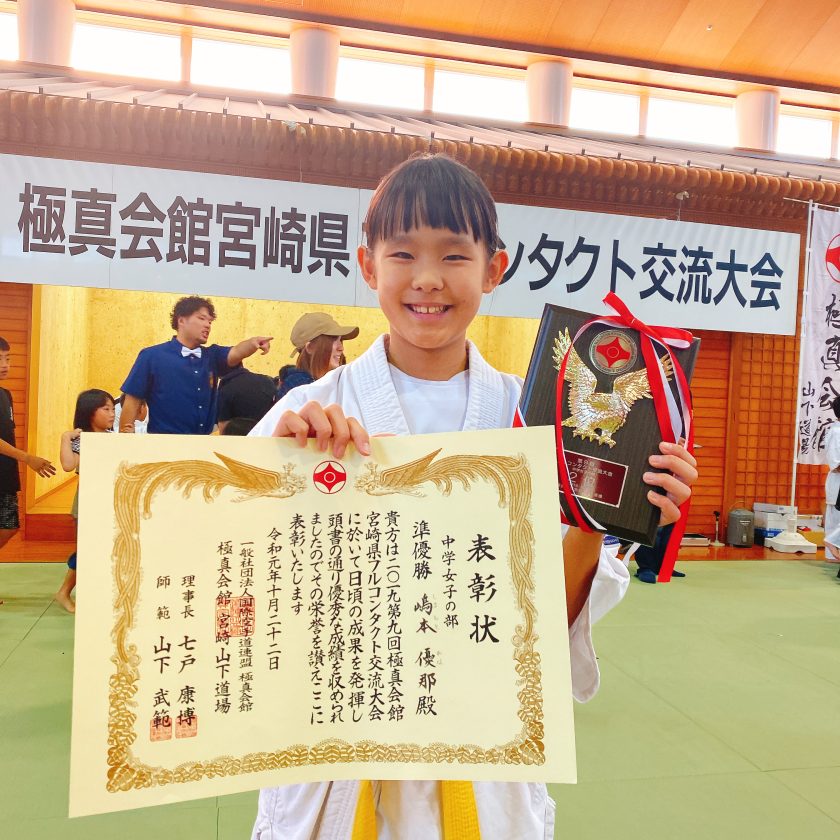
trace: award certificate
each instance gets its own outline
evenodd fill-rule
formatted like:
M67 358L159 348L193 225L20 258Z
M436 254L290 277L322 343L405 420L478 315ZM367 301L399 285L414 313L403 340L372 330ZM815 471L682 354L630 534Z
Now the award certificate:
M81 482L70 805L72 817L301 782L346 779L449 779L570 782L576 780L569 654L553 428L531 428L374 439L369 458L350 447L343 459L281 438L84 434Z

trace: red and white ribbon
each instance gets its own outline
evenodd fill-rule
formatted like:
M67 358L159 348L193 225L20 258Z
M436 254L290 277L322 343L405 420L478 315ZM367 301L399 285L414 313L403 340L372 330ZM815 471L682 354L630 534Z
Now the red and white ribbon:
M649 326L634 316L618 296L611 292L602 301L617 314L595 318L583 324L572 339L561 363L557 379L555 427L558 469L561 485L568 506L576 525L586 532L606 530L584 508L573 489L562 439L563 405L563 389L568 360L577 339L591 326L601 324L632 329L640 334L640 342L662 440L676 444L684 436L687 451L692 454L694 446L694 430L690 391L684 373L671 348L686 349L694 340L691 333L682 329ZM680 506L680 518L673 529L663 560L658 579L662 583L670 580L679 546L685 530L690 502L690 498ZM673 395L660 356L664 352L669 357L676 382L678 399ZM514 418L514 427L526 425L518 409Z

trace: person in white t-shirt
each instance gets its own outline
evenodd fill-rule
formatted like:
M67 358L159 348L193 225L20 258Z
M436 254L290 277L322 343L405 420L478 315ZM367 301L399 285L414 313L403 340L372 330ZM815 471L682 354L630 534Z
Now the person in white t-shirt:
M143 434L147 433L148 425L148 406L145 400L141 400L139 404L137 416L134 422L134 434ZM120 432L120 421L125 395L121 394L114 402L115 418L113 426L113 432Z
M320 448L340 459L351 442L366 456L371 435L408 434L511 427L520 394L521 378L492 369L465 335L484 295L493 291L502 279L509 260L499 240L495 206L487 189L475 173L443 154L411 158L384 177L372 199L365 223L366 242L357 255L367 285L376 292L390 328L362 356L311 384L292 390L255 426L251 435L295 437L302 446L314 435ZM446 783L420 781L330 782L280 786L262 791L252 840L516 840L541 840L552 837L555 807L543 783ZM590 633L591 622L616 605L626 590L629 575L623 564L602 548L602 536L568 528L563 540L574 697L585 702L598 689L599 675ZM663 443L650 463L671 472L645 474L645 482L665 489L666 495L650 492L649 499L662 510L661 524L674 523L696 477L695 462L682 446ZM453 809L459 828L451 829Z

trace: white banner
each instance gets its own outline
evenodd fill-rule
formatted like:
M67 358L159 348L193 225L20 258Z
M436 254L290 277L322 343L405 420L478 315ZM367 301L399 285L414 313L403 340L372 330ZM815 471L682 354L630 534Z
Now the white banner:
M815 209L812 220L811 245L809 264L809 288L805 318L805 338L801 345L802 361L802 377L798 400L799 436L798 462L808 464L825 464L825 436L827 427L836 420L830 404L840 393L837 386L840 379L840 214L831 210Z
M357 189L129 166L0 155L0 281L173 292L376 307L376 302L357 270L354 250L361 240L361 226L371 193ZM634 313L650 323L693 328L794 335L798 281L799 235L786 233L538 207L499 204L501 234L512 260L504 282L482 305L482 314L536 318L548 302L592 312L604 312L601 300L609 290L619 293Z
M511 258L510 279L495 291L488 314L538 317L545 302L597 313L606 311L601 301L609 290L618 293L634 314L649 323L690 328L773 334L794 334L798 287L799 235L786 233L638 217L499 204L500 230Z

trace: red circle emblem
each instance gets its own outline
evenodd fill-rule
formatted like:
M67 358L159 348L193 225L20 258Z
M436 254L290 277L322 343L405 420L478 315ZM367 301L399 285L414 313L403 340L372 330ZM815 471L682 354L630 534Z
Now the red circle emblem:
M825 262L827 271L830 277L836 282L840 283L840 233L830 241L825 254Z
M313 474L313 481L317 489L321 492L327 494L333 494L338 492L345 486L347 478L346 471L340 463L333 461L324 461L317 466Z
M629 368L635 363L637 355L635 344L619 329L611 329L598 334L590 346L589 357L595 368L603 373L614 376Z
M611 368L617 365L621 365L631 358L631 353L627 349L618 336L614 336L611 342L607 342L597 345L596 352L601 355L606 366Z

